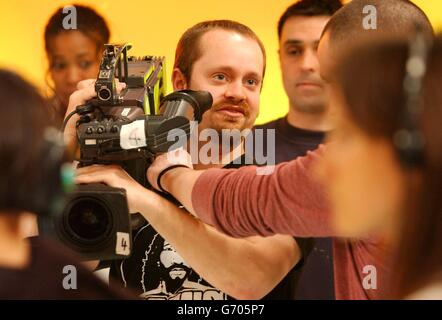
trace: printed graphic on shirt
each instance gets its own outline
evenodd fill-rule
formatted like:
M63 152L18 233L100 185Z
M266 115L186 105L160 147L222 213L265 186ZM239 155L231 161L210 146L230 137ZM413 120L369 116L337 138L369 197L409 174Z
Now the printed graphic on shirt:
M213 287L201 278L184 260L170 244L155 231L152 227L148 225L141 229L136 236L136 246L138 253L130 258L129 264L125 263L123 269L125 279L134 279L133 283L128 283L129 287L142 288L140 297L147 300L227 300L227 295L221 291ZM137 274L138 280L133 275L129 275L130 272ZM140 268L135 271L134 268Z

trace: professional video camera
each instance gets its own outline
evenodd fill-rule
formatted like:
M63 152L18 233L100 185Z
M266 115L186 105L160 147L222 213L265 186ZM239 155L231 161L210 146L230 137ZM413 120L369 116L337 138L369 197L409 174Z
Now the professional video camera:
M136 181L147 187L146 171L156 153L167 152L172 147L183 145L190 133L190 125L193 120L200 121L204 112L212 106L212 98L209 92L184 90L164 96L164 58L148 56L137 58L126 56L131 44L122 45L106 45L95 85L97 97L78 107L65 119L64 126L72 115L80 114L76 127L77 140L80 151L79 167L95 164L116 164L122 166ZM98 184L81 185L70 195L64 210L60 215L39 222L40 233L50 233L87 260L104 260L125 258L131 254L131 233L136 215L129 214L125 190ZM118 94L116 88L116 78L121 82L126 82L126 88Z

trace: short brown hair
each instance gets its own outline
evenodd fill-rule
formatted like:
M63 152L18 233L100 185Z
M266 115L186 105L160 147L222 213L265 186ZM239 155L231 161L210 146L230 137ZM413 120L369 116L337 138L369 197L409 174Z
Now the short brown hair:
M335 13L328 22L323 30L323 34L328 33L333 44L343 41L350 43L360 37L362 33L377 33L382 32L408 34L414 30L416 24L419 24L425 33L433 36L434 32L430 22L425 14L420 8L410 1L406 0L354 0L344 6ZM365 30L362 23L363 15L363 8L369 5L376 7L377 12L378 30Z
M188 81L190 80L192 71L193 64L201 57L202 53L199 45L199 41L203 35L209 31L219 29L235 32L256 41L260 47L263 55L264 64L263 71L263 77L264 77L266 66L266 52L263 44L256 34L247 26L235 21L229 20L210 20L199 23L188 29L186 31L181 37L176 48L175 56L174 69L178 68L183 74Z
M324 16L331 16L343 6L342 1L340 0L300 0L288 7L281 17L278 23L277 30L279 39L281 38L282 30L287 20L292 17L296 17L303 16L307 17Z

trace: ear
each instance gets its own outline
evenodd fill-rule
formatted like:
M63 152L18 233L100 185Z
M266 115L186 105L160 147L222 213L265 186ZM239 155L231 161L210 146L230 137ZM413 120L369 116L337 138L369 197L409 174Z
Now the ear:
M172 83L174 91L187 89L188 85L186 79L186 78L179 68L175 68L172 73Z

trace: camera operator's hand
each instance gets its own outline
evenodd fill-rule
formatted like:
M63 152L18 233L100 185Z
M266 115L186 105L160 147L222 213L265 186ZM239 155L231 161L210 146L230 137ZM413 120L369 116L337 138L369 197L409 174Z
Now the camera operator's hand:
M151 185L156 189L160 191L168 191L166 187L161 182L168 172L178 167L187 167L193 169L192 159L189 153L182 148L179 148L174 150L167 153L162 154L155 158L154 162L150 165L147 171L147 177ZM160 177L161 181L158 181Z
M126 190L127 198L130 212L132 213L141 212L141 200L148 198L160 197L158 195L145 188L136 181L125 171L120 166L114 165L93 165L84 167L77 169L76 173L77 175L75 181L78 184L103 183L111 187L122 188Z
M80 105L84 105L88 101L96 96L95 85L95 79L88 79L86 80L80 81L77 85L78 90L72 93L69 99L69 104L65 116L65 118ZM66 125L64 133L64 140L68 150L72 151L73 155L75 152L77 142L76 139L76 123L80 117L76 114L69 119ZM121 83L116 80L117 90L118 93L126 87L126 83Z

